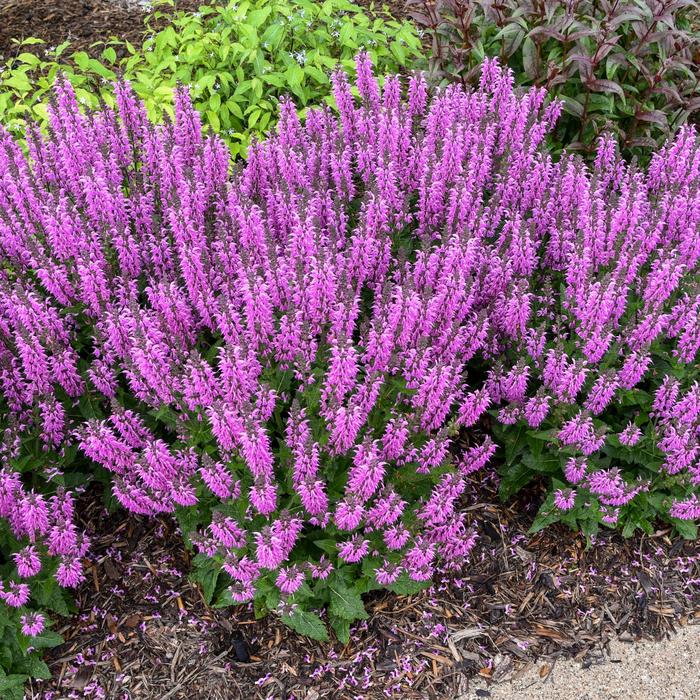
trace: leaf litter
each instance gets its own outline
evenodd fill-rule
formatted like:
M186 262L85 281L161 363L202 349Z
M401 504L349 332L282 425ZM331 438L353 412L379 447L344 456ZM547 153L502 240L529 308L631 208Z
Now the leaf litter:
M331 642L319 643L297 635L273 615L256 621L251 605L220 609L209 608L198 586L188 580L189 557L174 522L164 517L150 520L120 513L107 515L94 497L83 504L82 519L92 531L93 547L86 580L77 594L78 613L58 626L67 642L51 651L47 660L54 679L28 687L28 697L52 700L75 698L162 700L315 700L328 697L371 700L383 698L446 700L466 694L474 677L496 683L512 679L535 663L544 677L554 672L558 658L574 658L585 666L599 662L611 640L663 639L683 625L700 622L700 548L697 543L672 537L669 528L625 539L613 531L598 535L588 547L584 537L556 525L533 535L526 534L543 494L532 488L506 506L498 501L495 475L485 481L483 477L472 484L470 514L480 534L469 565L462 571L437 575L430 590L408 597L376 592L365 599L369 618L351 627L350 642L344 646L331 634Z

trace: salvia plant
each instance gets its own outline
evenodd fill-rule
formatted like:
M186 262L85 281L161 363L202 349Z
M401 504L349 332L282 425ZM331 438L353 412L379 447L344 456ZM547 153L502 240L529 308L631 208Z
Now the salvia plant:
M355 97L343 72L332 75L337 116L328 107L309 111L303 126L291 101L282 103L278 134L252 146L246 164L232 167L229 151L216 135L203 135L201 119L183 88L176 91L176 120L154 125L127 83L115 86L117 107L82 114L68 82L59 82L49 113L49 134L30 126L25 151L6 130L0 137L0 380L4 437L0 478L0 507L13 565L3 578L1 596L16 614L37 616L46 580L68 588L79 584L88 543L76 524L73 485L91 463L110 475L113 497L130 513L174 513L196 554L194 562L206 599L219 606L252 600L259 614L276 609L295 630L323 640L328 633L321 609L340 640L348 641L350 622L367 616L360 595L376 587L408 592L428 583L437 567L459 567L467 558L476 535L460 503L467 483L497 452L487 426L505 439L504 481L512 485L541 470L554 489L540 517L588 525L626 523L651 502L653 514L685 524L698 517L700 393L695 362L700 342L697 266L700 255L700 144L689 127L657 153L646 173L618 158L612 140L604 139L592 168L569 156L556 163L541 147L560 114L560 102L545 103L544 89L514 92L512 73L486 60L477 90L452 86L431 96L422 77L412 77L404 94L397 76L387 76L380 90L367 55L359 55ZM468 437L468 449L455 450L456 436Z
M594 153L598 135L613 130L627 154L645 155L700 109L700 36L690 23L690 13L696 4L691 0L480 0L409 0L412 16L433 39L432 67L436 75L468 83L476 81L483 56L497 56L514 70L518 84L542 86L562 100L564 113L558 123L554 145Z

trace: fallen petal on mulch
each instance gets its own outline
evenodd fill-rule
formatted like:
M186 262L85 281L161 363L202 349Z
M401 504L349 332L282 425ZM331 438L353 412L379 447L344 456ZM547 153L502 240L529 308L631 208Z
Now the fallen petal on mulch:
M406 598L377 593L366 602L371 618L354 628L350 645L321 644L299 637L273 617L256 621L250 607L212 609L205 605L198 588L187 580L190 560L173 522L167 519L147 520L121 513L106 517L95 499L87 499L82 516L86 527L99 523L99 530L93 533L92 572L78 594L79 614L59 628L67 642L51 652L49 663L55 679L34 687L35 696L55 700L75 697L153 700L194 700L354 698L428 698L439 700L457 697L469 690L469 679L476 676L499 683L535 663L546 677L559 657L574 657L585 665L599 664L610 639L660 639L700 615L700 548L697 543L671 539L667 530L626 540L612 532L599 536L588 549L582 537L557 526L530 537L526 533L537 505L537 493L524 494L522 499L507 506L498 503L494 481L475 484L469 511L481 534L470 564L464 571L440 575L426 593Z

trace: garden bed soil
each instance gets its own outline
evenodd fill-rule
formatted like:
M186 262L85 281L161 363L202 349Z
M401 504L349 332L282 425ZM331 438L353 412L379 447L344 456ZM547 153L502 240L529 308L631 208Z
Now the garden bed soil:
M78 591L78 615L58 626L67 642L50 652L48 662L55 678L32 687L28 697L56 700L74 697L155 700L321 699L334 698L452 700L461 696L472 698L474 681L503 682L534 666L542 677L555 672L557 659L573 658L585 665L596 664L612 640L662 639L684 625L700 621L700 545L671 537L668 529L626 539L611 531L597 537L589 547L581 536L556 526L532 536L526 534L541 494L531 491L507 507L499 503L494 485L475 481L468 511L480 535L470 563L462 572L437 576L432 589L415 596L372 595L367 602L369 620L353 628L350 644L312 642L295 634L272 616L256 622L250 607L214 609L206 605L197 586L188 581L189 559L173 522L166 518L147 520L121 513L104 518L98 498L87 499L82 516L86 527L94 529L92 557L86 581Z
M0 57L9 58L22 51L32 52L41 55L49 48L57 46L65 41L70 41L73 50L83 50L96 57L100 54L103 47L93 47L93 43L107 41L113 37L128 41L138 48L142 42L145 30L144 20L149 8L148 2L137 0L0 0ZM201 4L200 0L175 0L173 6L164 5L158 10L167 14L176 9L193 10ZM12 39L24 39L30 37L41 38L46 44L32 44L19 48Z

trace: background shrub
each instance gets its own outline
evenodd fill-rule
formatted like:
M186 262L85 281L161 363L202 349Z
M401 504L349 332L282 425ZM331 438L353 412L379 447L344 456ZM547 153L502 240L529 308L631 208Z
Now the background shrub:
M173 113L173 88L178 84L188 85L195 105L203 114L205 123L224 135L235 154L244 153L252 135L264 134L273 124L279 97L290 93L300 108L326 100L330 93L328 74L338 64L347 70L354 70L353 58L359 50L366 50L383 73L393 73L404 67L421 68L420 40L412 23L400 22L379 11L370 15L349 0L246 0L214 6L201 5L199 13L178 12L163 18L157 11L148 22L155 24L167 20L166 27L147 36L142 47L115 40L106 43L99 60L82 51L70 54L67 42L48 53L45 61L27 51L21 51L0 70L0 120L6 127L24 130L26 118L46 120L46 102L57 76L66 74L82 104L94 108L102 101L114 106L111 83L121 77L128 79L139 97L144 100L151 118ZM23 46L40 40L28 39Z
M518 84L542 86L563 101L564 114L555 131L552 147L594 151L597 136L611 129L626 153L642 154L660 143L700 108L700 33L689 24L690 13L696 4L689 0L607 0L599 3L586 0L501 0L410 0L413 18L430 32L433 40L432 67L439 77L473 84L484 56L496 56L514 70Z

